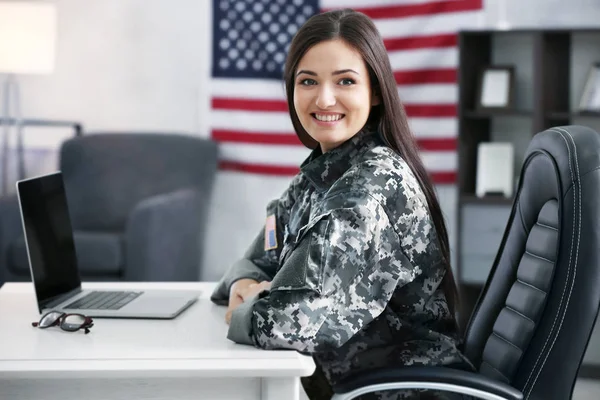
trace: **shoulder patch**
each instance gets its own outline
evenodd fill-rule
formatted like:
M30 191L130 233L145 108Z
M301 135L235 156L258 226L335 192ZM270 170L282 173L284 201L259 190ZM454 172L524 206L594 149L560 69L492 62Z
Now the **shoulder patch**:
M276 222L276 217L272 214L267 217L265 225L265 235L264 233L265 242L264 247L265 251L270 250L277 248Z

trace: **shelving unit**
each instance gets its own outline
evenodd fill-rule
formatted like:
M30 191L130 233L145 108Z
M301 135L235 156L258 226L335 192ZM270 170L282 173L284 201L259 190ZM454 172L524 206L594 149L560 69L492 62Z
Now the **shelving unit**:
M526 149L533 135L553 126L576 124L586 125L600 131L600 113L581 113L577 109L590 66L600 60L600 29L583 29L529 29L502 31L463 31L459 33L459 97L458 174L456 271L463 302L461 318L464 327L493 263L511 210L513 199L495 196L479 198L475 195L477 155L478 144L496 140L513 142L515 153L514 168L515 188ZM481 111L477 109L478 78L483 68L491 65L513 65L515 73L514 87L515 99L512 109L504 111ZM600 350L594 350L598 354L586 355L581 374L600 378ZM589 347L598 346L600 335L598 326Z

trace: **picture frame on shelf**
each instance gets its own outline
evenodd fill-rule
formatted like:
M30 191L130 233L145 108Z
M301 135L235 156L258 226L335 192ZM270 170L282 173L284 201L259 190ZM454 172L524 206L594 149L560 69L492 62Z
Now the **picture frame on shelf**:
M480 198L499 195L508 198L512 198L514 187L514 144L509 142L481 142L477 148L476 183L476 196Z
M477 90L476 108L480 111L506 111L513 108L514 98L514 84L515 68L511 65L493 65L484 67L480 72Z
M579 105L578 111L582 113L600 113L600 61L591 65L588 72Z

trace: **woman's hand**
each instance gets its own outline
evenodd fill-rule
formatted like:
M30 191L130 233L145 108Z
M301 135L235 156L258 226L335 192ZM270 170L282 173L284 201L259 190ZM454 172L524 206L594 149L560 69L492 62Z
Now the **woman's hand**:
M242 291L240 293L244 302L248 300L264 290L270 290L271 286L271 281L263 281L259 283L254 283L249 285Z
M234 309L244 302L244 300L240 292L243 291L250 285L259 283L255 280L251 279L240 279L233 283L230 289L230 293L229 297L228 308L226 312L225 320L228 325L231 319L231 315Z
M225 318L226 323L229 324L231 319L232 312L241 304L263 290L269 290L271 283L268 281L264 281L260 283L251 279L242 279L237 281L231 286L229 299L229 303Z

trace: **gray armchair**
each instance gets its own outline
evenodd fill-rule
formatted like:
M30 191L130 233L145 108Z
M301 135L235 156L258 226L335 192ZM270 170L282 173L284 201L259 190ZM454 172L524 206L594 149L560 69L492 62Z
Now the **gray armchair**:
M82 280L167 281L198 281L207 216L217 168L217 144L209 140L185 135L149 133L98 133L72 138L63 143L60 150L60 169L63 174L74 233L75 244ZM0 282L31 280L16 194L0 198Z

